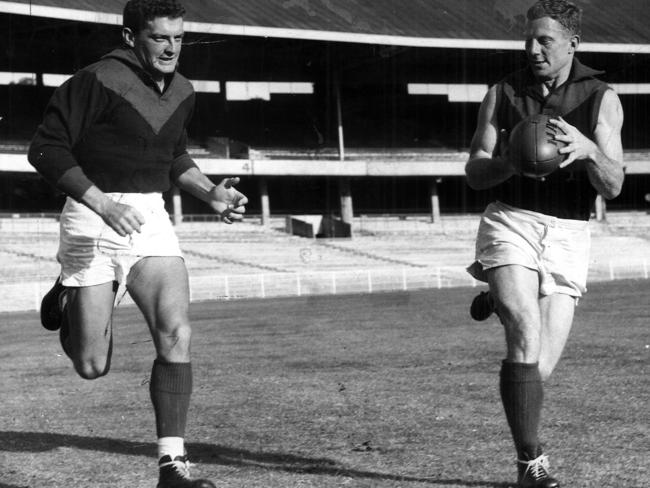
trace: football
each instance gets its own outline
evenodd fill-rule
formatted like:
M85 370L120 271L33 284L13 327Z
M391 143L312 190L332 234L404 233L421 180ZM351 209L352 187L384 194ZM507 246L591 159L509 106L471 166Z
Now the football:
M561 163L565 160L567 155L559 152L562 147L566 146L566 142L554 140L554 137L560 130L548 122L553 116L537 114L525 118L514 127L509 138L509 154L510 160L519 173L525 176L536 178L540 178L548 175L557 169Z

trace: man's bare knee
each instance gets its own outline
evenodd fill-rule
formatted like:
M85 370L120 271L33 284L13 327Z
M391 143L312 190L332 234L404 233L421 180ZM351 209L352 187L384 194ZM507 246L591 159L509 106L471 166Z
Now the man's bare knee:
M539 311L534 308L530 307L514 302L508 303L500 303L497 305L500 318L505 328L505 336L507 345L508 359L523 362L536 361L539 354L539 337L541 325Z
M158 356L164 359L173 361L178 360L179 357L186 358L189 354L191 339L191 327L185 322L180 322L163 328L156 331L158 347Z
M98 359L82 360L78 360L74 362L75 370L82 379L93 380L106 375L110 369L110 360L107 358L96 358Z

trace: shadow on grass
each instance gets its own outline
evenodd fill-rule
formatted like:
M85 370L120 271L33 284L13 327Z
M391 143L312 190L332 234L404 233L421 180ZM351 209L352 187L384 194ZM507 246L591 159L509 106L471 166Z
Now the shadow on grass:
M291 454L257 452L204 443L189 443L187 447L192 461L204 464L212 464L247 467L257 467L261 469L298 473L380 480L427 483L434 485L458 485L470 487L506 488L512 485L505 482L481 481L468 481L460 479L447 479L428 477L406 476L352 469L344 466L331 459L307 457ZM144 443L100 437L85 437L73 435L39 432L26 432L4 431L0 433L0 450L12 452L44 452L63 447L127 455L154 457L156 450L156 443ZM6 488L20 488L7 486ZM0 488L5 488L1 483Z

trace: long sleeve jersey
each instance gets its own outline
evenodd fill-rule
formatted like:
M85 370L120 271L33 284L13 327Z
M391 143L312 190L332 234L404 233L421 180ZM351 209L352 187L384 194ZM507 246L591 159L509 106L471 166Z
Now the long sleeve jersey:
M42 124L38 128L31 144L28 156L29 161L46 180L78 201L92 184L105 192L144 193L165 191L183 173L195 165L186 150L187 128L194 106L194 93L191 83L177 72L173 74L165 90L162 94L155 82L143 69L138 59L130 49L122 48L109 53L99 61L79 71L56 90L47 106Z

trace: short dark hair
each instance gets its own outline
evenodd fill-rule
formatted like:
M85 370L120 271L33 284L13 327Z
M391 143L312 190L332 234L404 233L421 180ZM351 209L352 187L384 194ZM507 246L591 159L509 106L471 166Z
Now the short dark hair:
M582 11L578 6L571 2L566 0L539 0L531 6L527 12L527 18L529 21L545 17L549 17L555 20L559 23L572 35L581 36L581 23Z
M183 17L186 11L182 5L176 0L129 0L126 4L123 11L123 26L129 28L135 33L140 32L145 26L147 22L160 17L168 17L173 19Z

